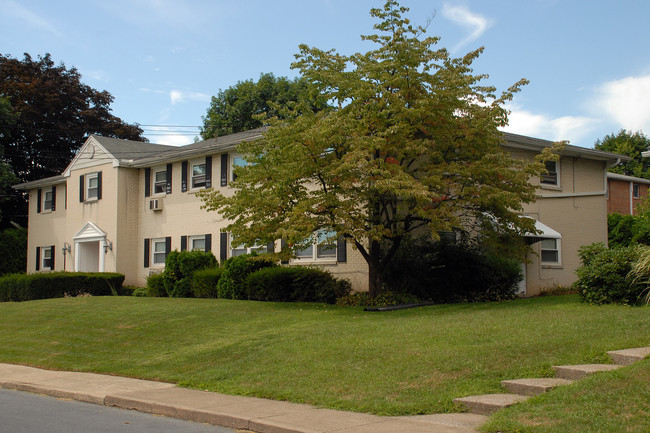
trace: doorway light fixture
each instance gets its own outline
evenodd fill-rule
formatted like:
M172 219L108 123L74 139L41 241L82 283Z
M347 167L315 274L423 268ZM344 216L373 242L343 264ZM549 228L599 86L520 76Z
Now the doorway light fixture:
M104 245L104 253L107 253L109 250L112 251L113 245L111 241L107 240L105 240Z

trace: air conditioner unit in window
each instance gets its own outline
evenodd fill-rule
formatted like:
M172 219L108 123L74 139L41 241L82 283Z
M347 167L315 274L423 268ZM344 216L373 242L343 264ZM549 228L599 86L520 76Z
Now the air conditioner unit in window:
M163 204L162 199L152 199L150 200L149 201L149 208L150 210L157 211L162 210L163 206Z

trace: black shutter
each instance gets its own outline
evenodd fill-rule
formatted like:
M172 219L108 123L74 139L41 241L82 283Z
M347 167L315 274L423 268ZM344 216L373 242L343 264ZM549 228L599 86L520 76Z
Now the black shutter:
M150 239L144 239L144 268L148 268L150 264Z
M205 186L207 188L211 188L212 167L212 157L210 156L206 156L206 160L205 163L206 167Z
M166 194L171 194L172 192L172 165L171 163L166 165Z
M188 162L183 160L182 164L181 183L181 189L182 193L187 191L187 187L188 167Z
M80 183L79 196L79 200L80 202L84 202L85 193L84 184L84 175L80 175Z
M226 153L221 155L221 186L227 186L228 182L228 154Z
M43 190L39 189L37 191L37 213L41 213L42 199L42 191Z
M51 248L51 263L50 268L51 270L55 270L55 246L53 245L49 248Z
M145 178L144 191L144 196L148 198L151 194L151 168L145 168L144 173Z
M97 173L97 181L98 185L97 200L102 199L102 173L101 171Z
M210 252L211 250L211 242L212 238L211 234L205 234L205 252Z
M36 271L40 270L40 264L41 258L40 247L36 247L36 258L35 269Z
M181 236L181 244L180 251L186 251L187 249L187 245L188 237L186 236Z
M223 261L227 260L228 256L227 251L228 253L228 233L224 232L220 233L220 260L223 264Z
M337 242L337 262L346 262L347 260L346 240L343 235L342 235L338 237Z
M165 240L165 259L167 256L171 251L171 237L166 237Z
M55 211L56 207L56 186L53 186L52 189L52 197L51 210L54 211Z
M275 242L271 241L267 246L267 251L271 253L273 253L275 248Z

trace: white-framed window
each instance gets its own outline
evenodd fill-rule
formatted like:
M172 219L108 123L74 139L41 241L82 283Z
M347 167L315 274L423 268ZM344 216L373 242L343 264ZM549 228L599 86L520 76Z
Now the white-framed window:
M205 235L201 235L197 236L189 236L188 239L188 250L191 251L205 251L206 242Z
M191 163L191 188L201 188L205 187L206 183L206 165L204 161L199 163Z
M230 238L230 256L234 257L246 254L250 254L253 252L260 254L268 252L268 246L261 246L255 245L251 247L247 247L243 244L237 245L233 239L234 239L231 233Z
M231 181L236 179L237 177L234 171L235 167L241 167L249 165L242 155L233 155L232 158L232 166L230 171L231 177Z
M166 167L162 169L158 169L154 170L154 194L162 194L166 192L167 178L167 172Z
M154 265L164 265L166 258L166 238L159 238L157 239L151 239L151 263Z
M337 239L335 231L321 230L311 236L311 244L304 248L296 251L297 260L306 260L310 261L323 260L336 260L337 256Z
M559 264L561 260L560 243L562 242L558 239L544 239L540 242L541 254L541 262L544 264Z
M90 173L86 175L86 200L97 200L99 196L99 173Z
M48 189L43 192L43 199L42 208L44 212L47 212L52 210L53 193L52 189Z
M640 185L637 183L633 183L632 187L633 191L633 198L635 199L639 199L640 197Z
M53 263L53 253L54 255L53 247L50 246L46 247L40 247L41 256L39 259L41 262L40 270L51 270Z
M547 173L542 174L540 181L541 185L560 186L559 179L559 166L558 161L546 161L545 166Z

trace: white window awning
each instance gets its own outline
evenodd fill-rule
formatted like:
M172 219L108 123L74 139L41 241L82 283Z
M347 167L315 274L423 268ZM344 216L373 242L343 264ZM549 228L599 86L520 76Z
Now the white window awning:
M524 236L529 243L533 243L545 239L562 239L562 235L560 233L539 221L535 220L535 227L538 233L528 233L524 235Z

